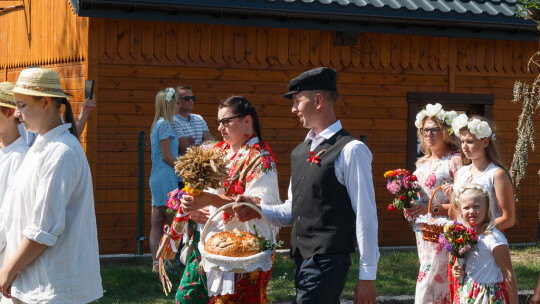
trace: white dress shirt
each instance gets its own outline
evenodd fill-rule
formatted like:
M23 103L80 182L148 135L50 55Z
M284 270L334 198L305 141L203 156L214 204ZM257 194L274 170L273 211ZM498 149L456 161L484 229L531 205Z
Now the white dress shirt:
M26 303L87 303L101 297L103 293L101 282L96 222L91 174L87 160L81 145L78 141L68 130L71 124L63 124L38 137L28 152L13 180L10 189L5 195L3 210L11 216L5 218L7 246L5 254L11 257L17 249L24 237L41 244L48 245L44 252L21 271L14 280L11 290L12 296Z
M0 150L0 268L3 262L4 249L6 244L4 222L4 217L6 213L2 211L2 205L4 197L7 192L14 175L21 164L29 148L23 138L21 136L9 145L1 149Z
M379 256L378 241L378 231L377 210L371 170L372 154L366 145L356 139L345 145L335 161L335 173L339 182L346 186L356 218L356 232L359 255L360 253L359 280L375 280ZM275 226L292 226L292 191L290 182L288 192L288 198L283 205L269 206L261 205L264 216ZM312 129L308 134L305 140L312 139L311 152L325 140L331 137L342 129L341 122L337 121L315 137Z

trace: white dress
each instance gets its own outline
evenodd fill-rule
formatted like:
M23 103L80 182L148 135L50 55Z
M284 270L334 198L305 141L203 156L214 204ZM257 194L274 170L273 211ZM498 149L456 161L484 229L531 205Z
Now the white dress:
M450 303L450 292L448 282L448 253L442 246L437 243L423 240L423 236L420 225L415 224L413 228L416 236L418 253L420 262L420 267L416 285L415 300L415 304L442 303ZM438 160L432 161L428 159L421 159L417 164L417 169L414 173L418 178L418 183L421 188L419 195L421 204L427 204L433 192L437 187L446 182L452 183L454 178L455 173L461 166L461 158L459 152L453 152ZM443 191L441 190L435 194L433 205L437 204L448 203L448 199L444 195Z
M6 219L6 235L7 243L6 254L11 257L17 249L24 237L41 244L47 245L46 250L19 273L12 284L11 293L13 297L26 303L88 303L103 296L100 273L97 231L91 173L86 157L80 143L68 130L71 124L62 124L42 136L38 136L34 144L30 149L14 178L10 190L5 196L3 210L11 216Z
M494 176L497 170L503 169L493 163L490 163L486 169L482 172L478 174L473 176L470 171L471 165L463 166L457 173L457 179L454 183L453 189L458 189L462 187L468 183L474 183L482 185L489 191L493 203L492 207L495 213L495 217L500 217L500 212L498 206L498 200L495 195L494 188Z

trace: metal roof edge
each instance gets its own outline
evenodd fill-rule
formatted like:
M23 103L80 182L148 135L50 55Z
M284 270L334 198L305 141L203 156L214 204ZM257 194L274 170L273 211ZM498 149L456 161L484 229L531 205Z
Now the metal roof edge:
M151 7L141 6L128 6L135 2L92 0L92 6L84 6L84 1L78 12L78 16L111 18L149 20L209 24L237 25L329 30L342 31L398 33L418 35L460 37L493 39L539 41L535 22L514 18L505 17L465 18L456 14L447 13L445 19L439 18L433 18L434 13L426 14L417 14L386 16L380 12L372 15L336 15L328 14L324 15L308 13L295 13L280 11L252 11L217 8L213 7L184 7L168 5L162 2L158 5L154 3ZM123 5L113 5L119 2Z
M68 0L68 1L71 5L71 6L73 9L76 15L79 15L79 0Z

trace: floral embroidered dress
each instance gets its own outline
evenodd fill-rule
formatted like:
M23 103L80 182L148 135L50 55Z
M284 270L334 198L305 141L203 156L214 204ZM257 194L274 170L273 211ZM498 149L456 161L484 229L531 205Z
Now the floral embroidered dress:
M275 158L266 143L262 142L256 137L251 137L238 151L227 154L231 161L228 180L224 184L224 193L228 196L235 197L242 194L261 199L261 204L273 205L281 203L279 192ZM213 295L209 303L225 304L242 303L246 304L267 303L266 288L270 279L272 269L266 272L260 271L242 274L234 273L234 287L230 288L225 287L227 283L222 279L221 292L217 293L210 289L209 293ZM261 220L253 220L242 223L235 220L231 220L224 223L221 219L215 228L219 231L237 229L254 233L254 225L261 235L277 234L278 228L272 228L273 231L268 231L268 226ZM229 146L223 142L216 147L226 151ZM214 277L214 275L210 272L207 276ZM217 286L216 282L209 282L209 286L213 283ZM211 212L216 211L211 208Z
M420 266L415 295L415 303L419 304L436 303L450 303L450 293L447 274L448 270L448 253L437 243L426 241L422 239L421 224L414 224L413 229L416 236L418 253L420 262ZM414 173L418 178L418 183L421 188L419 195L419 201L415 203L428 204L430 198L436 188L444 183L453 183L454 175L458 169L462 166L460 152L453 152L438 160L432 160L425 158L420 159L417 164L417 169ZM448 199L444 195L442 190L436 193L434 199L433 205L448 203Z
M281 203L279 193L276 164L274 156L266 143L262 142L255 136L246 140L245 144L236 151L231 152L227 156L231 161L229 167L229 178L225 181L223 189L214 190L213 192L233 197L243 194L252 197L259 198L261 204L273 205ZM272 269L266 272L260 271L242 274L226 273L220 278L216 278L215 273L209 272L204 275L204 283L209 285L210 303L222 303L226 304L239 303L247 304L254 303L267 303L266 288L270 279ZM231 218L224 223L223 215L216 215L220 220L210 224L208 231L220 231L231 230L235 228L253 233L255 225L260 235L277 234L278 228L272 228L272 231L268 231L268 226L261 220L253 220L241 223ZM176 299L178 304L189 303L199 303L190 296L191 301L181 297L186 293L180 290L181 286L192 284L183 278ZM186 267L199 268L200 256L197 250L197 254ZM227 151L230 146L222 141L214 148ZM216 208L210 207L210 213L214 215ZM196 272L189 273L198 276Z

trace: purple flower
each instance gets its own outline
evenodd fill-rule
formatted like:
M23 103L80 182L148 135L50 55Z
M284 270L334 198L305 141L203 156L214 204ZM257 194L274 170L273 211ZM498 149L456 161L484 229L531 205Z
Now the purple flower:
M446 245L445 243L445 248L448 252L453 253L454 251L454 246L453 248L452 244L448 243Z
M440 245L445 246L446 246L447 242L448 243L442 232L439 236L438 241Z

